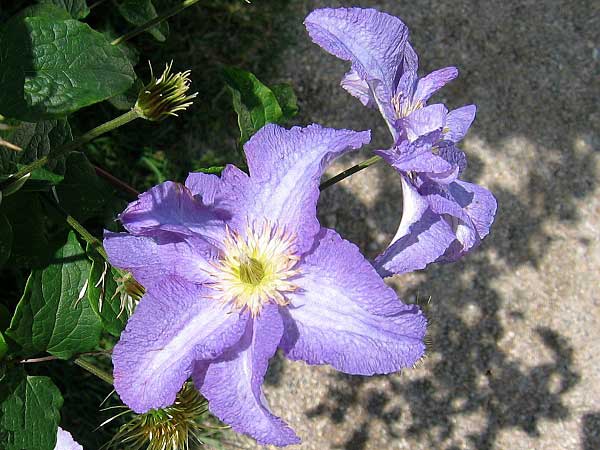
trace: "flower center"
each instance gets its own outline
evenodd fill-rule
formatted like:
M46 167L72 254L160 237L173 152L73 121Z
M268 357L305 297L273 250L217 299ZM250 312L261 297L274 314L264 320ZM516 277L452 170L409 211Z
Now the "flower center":
M408 116L417 110L424 107L423 101L412 101L409 96L405 96L402 92L398 92L392 99L392 105L396 114L396 118L400 119Z
M265 275L265 269L262 263L258 260L254 258L244 255L241 259L239 268L240 280L246 284L257 285L261 282Z
M211 284L217 293L216 298L241 310L249 310L253 317L258 315L265 304L273 302L279 305L289 304L286 295L298 288L290 279L300 273L296 266L299 259L295 252L295 236L276 224L265 222L259 226L248 226L244 235L228 230L219 260L213 264L212 276L213 280Z

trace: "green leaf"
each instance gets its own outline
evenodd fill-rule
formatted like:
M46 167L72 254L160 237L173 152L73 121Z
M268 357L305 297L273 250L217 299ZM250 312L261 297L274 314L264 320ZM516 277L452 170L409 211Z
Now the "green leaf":
M85 155L79 152L73 152L67 157L64 179L56 188L56 192L60 206L79 221L84 222L93 217L100 217L104 212L108 202L113 198L111 189L97 176L93 167Z
M12 227L8 219L4 213L0 213L0 267L6 263L10 256L12 248L13 240L13 236Z
M46 450L53 450L56 444L57 432L63 399L59 391L50 378L43 376L27 376L22 368L16 368L8 371L0 386L0 442L2 450L21 450L25 449Z
M9 347L6 341L2 332L0 330L0 361L2 360L7 353L9 349Z
M16 16L5 24L0 31L0 115L33 122L41 119L63 117L81 108L109 98L126 91L135 79L133 68L127 58L119 48L112 45L102 34L95 31L86 24L72 19L61 19L46 14L32 17Z
M16 172L20 164L24 165L49 154L50 150L55 150L69 142L72 141L71 129L66 119L41 121L37 123L23 122L13 124L9 130L0 132L0 136L23 149L21 152L16 152L0 147L0 175L8 175ZM64 170L64 160L58 162L50 161L46 166L47 169L60 173Z
M77 19L82 19L88 16L90 12L85 0L40 0L39 4L45 5L49 4L57 6L62 8L66 10L72 18Z
M88 279L88 289L87 294L90 305L94 312L100 319L105 330L114 336L119 337L126 324L128 318L125 312L121 313L121 307L120 298L117 292L117 282L115 281L119 276L118 272L114 269L102 258L98 254L89 244L86 251L92 263L92 267Z
M238 124L241 132L240 143L243 144L255 133L261 128L268 123L277 123L283 118L283 112L274 93L251 73L237 68L228 67L224 69L224 77L228 87L232 95L234 108L238 115Z
M157 17L158 16L155 8L151 0L121 0L117 6L118 10L125 20L134 25L139 26ZM168 22L164 21L147 30L157 41L164 42L168 36L169 30Z
M271 89L276 97L279 104L282 110L283 114L282 121L281 119L278 123L290 120L292 118L297 115L298 111L297 98L291 85L283 83L281 84L272 85Z
M6 334L20 345L23 353L27 356L43 352L47 352L60 358L67 359L76 353L92 350L98 344L101 328L101 323L85 299L86 285L91 267L86 255L72 230L65 245L55 253L53 263L45 269L32 271L26 285L24 294L18 304L10 326Z

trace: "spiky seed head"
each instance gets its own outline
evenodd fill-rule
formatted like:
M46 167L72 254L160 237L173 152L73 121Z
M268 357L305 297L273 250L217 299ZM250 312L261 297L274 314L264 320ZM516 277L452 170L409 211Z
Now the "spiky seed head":
M168 64L159 79L155 77L151 65L151 80L140 92L135 107L141 114L143 118L153 121L160 121L165 119L170 116L177 116L177 112L185 110L193 103L192 101L197 95L197 93L187 95L191 82L190 76L191 70L171 74L172 61Z
M131 411L131 419L120 427L118 431L107 445L108 448L135 450L145 449L150 450L188 450L191 445L202 444L206 441L213 441L216 433L224 427L217 424L214 418L209 414L207 402L190 383L186 383L177 396L174 404L168 407L160 409L155 409L143 414L136 414Z

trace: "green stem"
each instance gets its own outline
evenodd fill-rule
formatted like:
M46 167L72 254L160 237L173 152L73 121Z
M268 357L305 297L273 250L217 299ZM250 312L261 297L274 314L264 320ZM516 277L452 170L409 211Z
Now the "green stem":
M148 21L137 28L121 36L111 42L112 45L118 45L139 35L161 22L177 14L187 8L199 2L201 0L185 0L180 4L170 9L159 15L155 18Z
M0 185L0 191L3 191L8 186L37 169L41 168L48 162L50 158L54 158L68 153L80 147L98 137L114 129L124 125L142 116L141 111L134 107L133 109L112 120L101 125L89 131L80 137L60 148L52 151L46 156L40 158L25 166L12 175Z
M113 385L114 380L112 376L106 372L80 357L79 357L74 360L74 363L97 377L101 379L107 383Z
M321 191L327 188L360 171L382 160L382 158L378 156L374 156L346 170L323 182L319 187Z

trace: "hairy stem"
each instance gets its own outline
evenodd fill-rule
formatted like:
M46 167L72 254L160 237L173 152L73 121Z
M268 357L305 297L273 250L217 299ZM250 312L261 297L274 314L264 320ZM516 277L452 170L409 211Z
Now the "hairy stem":
M97 367L96 366L80 357L79 357L74 360L74 363L112 386L114 381L112 376L103 370Z
M383 159L379 156L374 156L353 166L346 170L323 182L319 187L321 191L333 185L354 174L372 165L377 163Z
M111 42L112 45L118 45L131 39L141 34L161 22L177 14L187 8L199 2L201 0L186 0L161 14L145 23L141 25L137 28L119 37Z

